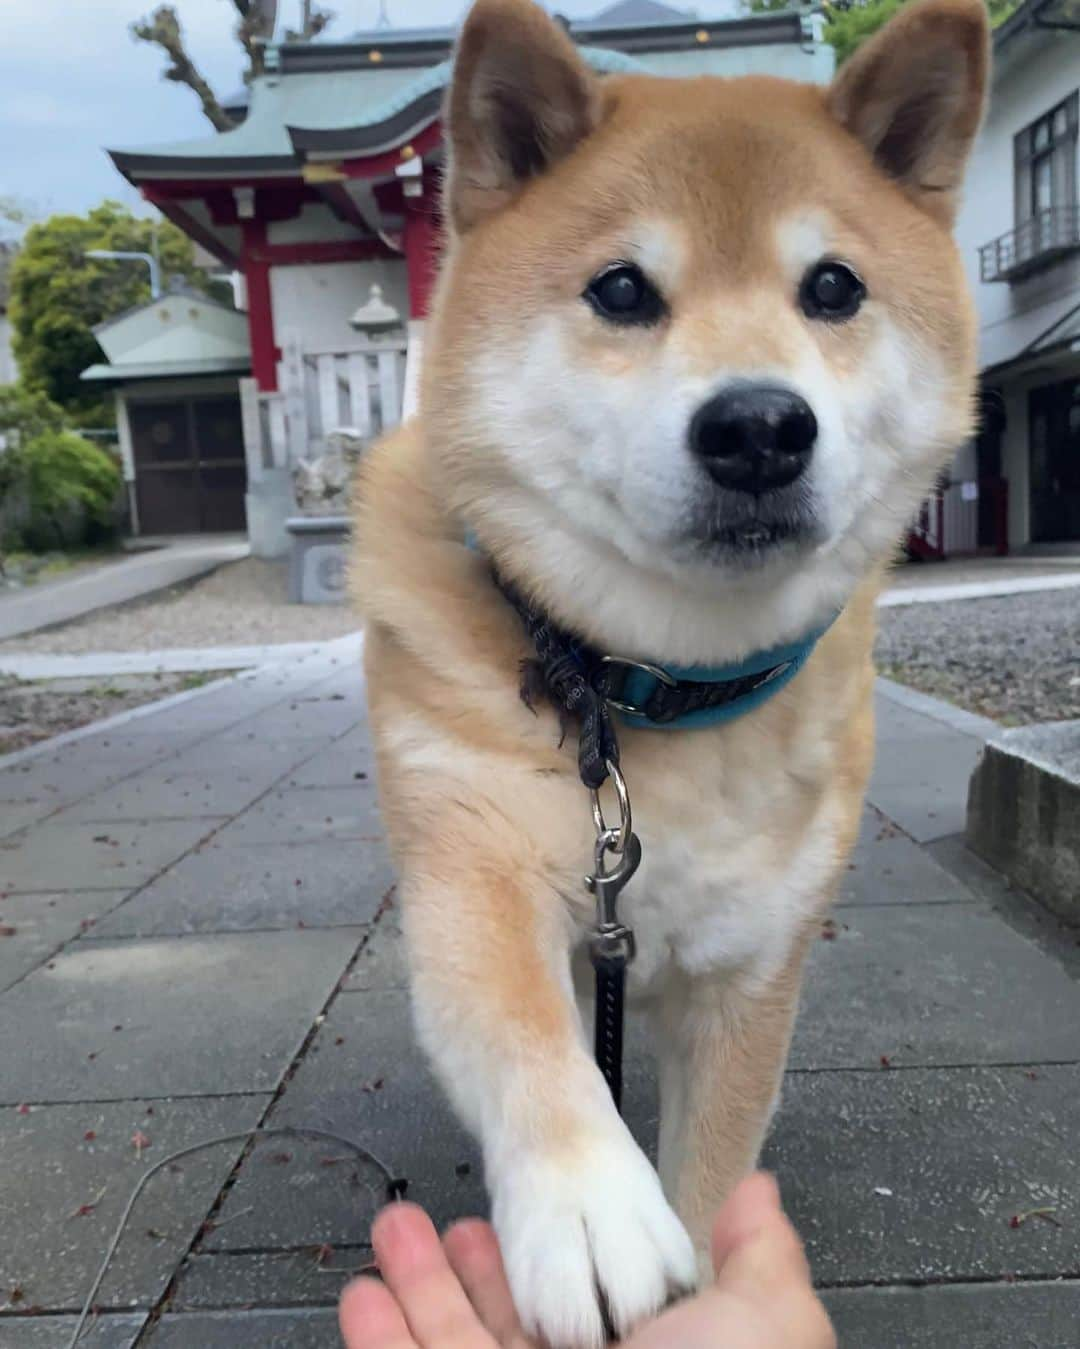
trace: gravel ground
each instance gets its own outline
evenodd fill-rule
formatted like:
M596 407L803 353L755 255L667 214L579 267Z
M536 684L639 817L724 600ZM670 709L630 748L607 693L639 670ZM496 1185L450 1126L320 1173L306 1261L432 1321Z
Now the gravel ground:
M1080 717L1080 588L960 601L912 604L879 611L880 631L875 653L881 674L1010 726Z
M199 580L95 613L57 627L13 638L0 645L0 650L48 654L218 647L327 640L355 632L360 623L349 605L295 605L288 602L286 563L250 558L227 565Z
M191 689L218 677L218 673L194 674L119 676L93 681L81 679L23 682L0 675L0 754L10 753L47 738L184 690Z

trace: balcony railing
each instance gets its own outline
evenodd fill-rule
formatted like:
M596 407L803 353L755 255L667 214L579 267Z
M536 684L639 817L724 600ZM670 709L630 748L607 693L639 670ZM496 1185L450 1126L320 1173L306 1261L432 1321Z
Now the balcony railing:
M1043 210L1015 229L1003 234L979 249L981 278L983 282L1004 282L1017 280L1080 248L1080 207L1074 205Z

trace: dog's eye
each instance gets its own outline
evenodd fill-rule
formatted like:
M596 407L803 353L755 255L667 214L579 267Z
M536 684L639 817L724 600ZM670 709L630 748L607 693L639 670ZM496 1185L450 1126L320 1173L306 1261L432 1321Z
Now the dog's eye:
M866 295L866 287L854 271L842 263L824 260L811 268L802 281L799 298L803 312L811 319L842 320L850 317L856 313Z
M584 298L601 317L613 323L628 325L645 325L655 323L664 313L664 303L659 293L639 268L631 264L618 263L609 267L592 279L584 292Z

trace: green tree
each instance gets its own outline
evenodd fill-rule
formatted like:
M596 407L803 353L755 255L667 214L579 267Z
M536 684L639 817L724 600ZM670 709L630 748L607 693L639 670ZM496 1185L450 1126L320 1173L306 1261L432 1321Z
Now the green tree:
M10 313L20 377L28 390L42 392L84 425L107 424L110 415L97 392L79 383L79 373L103 357L91 329L97 324L150 299L149 269L139 263L88 259L85 254L92 249L158 252L164 275L181 275L195 288L207 290L208 276L194 264L192 241L171 223L136 217L124 206L107 200L85 216L57 215L29 227L9 266Z
M115 527L122 476L118 463L108 452L71 431L45 431L20 449L30 510L26 541L38 550L54 547L64 548L83 542L96 542L110 534Z
M867 39L898 11L905 0L831 0L824 0L826 23L824 38L835 48L837 65L842 64ZM1003 23L1018 7L1022 0L986 0L993 26ZM753 12L770 12L798 7L789 0L751 0L750 7Z
M21 544L32 514L29 487L29 463L26 449L33 442L62 434L67 430L63 411L40 393L31 393L19 385L0 386L0 576L4 571L4 553Z

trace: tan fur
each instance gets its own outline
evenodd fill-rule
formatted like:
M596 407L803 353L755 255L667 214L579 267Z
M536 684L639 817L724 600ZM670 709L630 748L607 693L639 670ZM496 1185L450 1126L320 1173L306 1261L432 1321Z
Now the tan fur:
M591 1261L622 1331L681 1274L675 1237L656 1291L614 1296L601 1221L583 1207L584 1252L536 1253L528 1214L560 1180L605 1167L660 1220L595 1069L573 1001L572 979L591 905L580 880L591 859L592 828L572 735L562 745L554 712L521 704L518 666L529 655L518 618L491 581L488 559L463 544L466 523L502 571L588 640L619 653L682 663L736 659L755 645L752 618L771 597L768 577L725 576L635 554L626 595L607 608L586 597L591 573L541 557L545 536L563 523L518 489L513 466L477 399L487 359L538 325L555 324L574 370L635 381L662 349L689 377L823 361L838 389L866 379L865 354L875 340L895 342L935 368L942 396L902 475L912 502L972 425L973 323L944 210L977 123L985 75L985 18L977 0L927 0L902 18L912 34L962 28L941 63L969 61L932 111L933 150L913 180L893 181L881 169L882 106L922 57L888 58L883 38L855 60L831 93L770 79L676 81L591 75L565 39L521 0L483 0L465 30L450 107L455 163L449 187L454 232L426 342L421 417L373 450L363 472L352 589L367 618L365 657L384 817L401 880L419 1031L464 1118L481 1136L512 1281L528 1323L559 1344L596 1341L600 1322L574 1305L578 1260ZM874 604L896 532L857 549L843 612L797 678L754 713L700 732L621 730L620 742L646 862L632 888L647 948L634 970L632 990L653 1012L660 1042L662 1179L699 1249L707 1248L709 1216L756 1157L783 1069L805 953L856 835L871 756ZM809 327L790 299L799 281L774 222L812 231L821 216L832 253L848 258L866 274L875 309L849 325ZM625 254L632 231L658 234L670 311L659 329L606 332L578 297L598 267ZM513 109L510 127L542 125L543 162L520 173L488 92L500 49L543 109ZM712 904L683 929L672 926L663 898L684 848L713 848L724 866ZM689 933L699 924L719 954L698 966ZM563 1284L565 1308L544 1306L532 1279ZM788 915L774 935L754 906L755 894ZM779 642L815 620L800 612L777 619ZM733 955L743 923L759 933L752 958ZM686 623L683 604L721 613L725 621ZM821 878L805 903L798 894L800 868ZM597 566L613 563L606 543L588 541ZM539 45L536 79L527 79L529 46ZM594 1302L592 1271L581 1295Z

